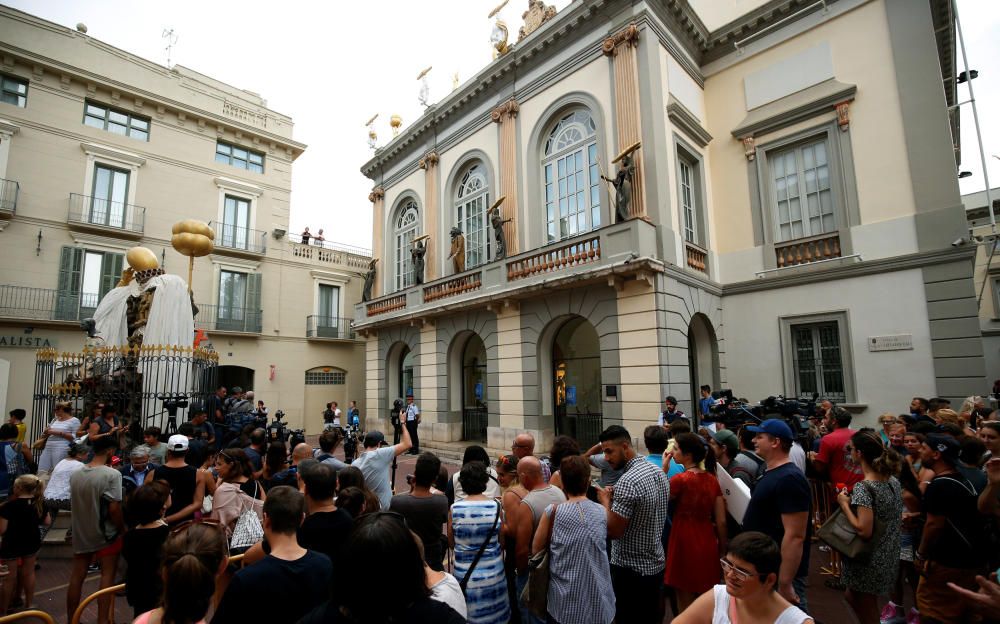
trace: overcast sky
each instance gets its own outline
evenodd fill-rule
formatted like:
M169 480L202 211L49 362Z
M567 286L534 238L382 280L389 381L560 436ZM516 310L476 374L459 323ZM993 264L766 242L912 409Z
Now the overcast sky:
M163 30L173 28L178 37L170 60L230 84L263 95L269 107L294 118L294 138L309 145L294 167L290 231L323 227L328 240L366 247L371 245L371 205L366 199L372 185L358 170L371 157L364 122L376 113L380 146L391 140L390 115L401 114L404 128L420 116L418 72L430 65L431 102L451 92L455 73L463 83L491 61L490 35L493 21L486 17L499 0L315 2L301 0L221 2L180 0L168 3L127 0L3 0L6 4L69 27L85 22L89 35L156 62L167 64ZM1000 186L1000 85L1000 3L995 0L959 0L970 66L980 72L975 86L992 187ZM962 111L963 168L975 175L960 182L963 194L984 188L971 110L967 104ZM513 0L498 14L509 26L514 42L527 1ZM570 0L548 1L561 10ZM698 0L699 4L725 3L732 0ZM966 90L960 87L960 102L969 98Z

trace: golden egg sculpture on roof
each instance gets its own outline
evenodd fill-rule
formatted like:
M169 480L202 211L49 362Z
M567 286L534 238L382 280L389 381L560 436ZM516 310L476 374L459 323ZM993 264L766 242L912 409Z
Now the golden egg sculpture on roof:
M395 114L390 117L390 124L394 137L398 136L400 127L402 123L402 119L400 115Z
M137 246L127 250L126 255L126 259L128 266L132 268L134 272L146 271L159 268L159 263L154 252L145 247Z

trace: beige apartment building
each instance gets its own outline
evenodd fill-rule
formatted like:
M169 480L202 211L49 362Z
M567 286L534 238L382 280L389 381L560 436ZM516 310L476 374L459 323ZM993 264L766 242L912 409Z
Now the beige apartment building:
M214 253L196 260L192 286L198 311L195 322L219 353L219 383L253 390L272 412L282 408L292 426L318 432L325 402L357 399L363 410L364 347L351 330L351 305L360 298L361 274L368 264L368 251L328 244L324 247L297 244L288 234L293 162L307 147L293 138L293 119L269 108L263 98L178 65L170 69L113 47L84 34L6 7L0 7L0 185L0 241L4 255L0 272L0 413L18 407L31 408L37 347L73 352L84 346L78 320L91 316L100 298L118 282L127 248L142 244L156 253L166 271L187 277L188 261L170 246L172 224L190 218L208 221L216 233Z
M361 171L373 181L374 255L380 260L373 299L356 307L355 326L366 339L367 405L382 410L411 389L424 414L423 437L432 441L485 440L494 449L508 448L516 431L532 430L545 448L554 434L569 433L590 444L607 424L623 423L635 437L656 419L666 395L675 395L690 415L701 384L752 399L817 394L837 401L870 423L880 412L903 412L913 395L959 397L986 391L971 247L951 245L967 231L956 175L954 22L948 0L850 0L720 3L707 0L577 0L557 13L529 14L524 37L375 153ZM636 142L629 219L617 223L614 192L601 178L615 178L614 158ZM498 260L488 208L500 197L508 254ZM412 239L429 234L424 284L415 283L410 252ZM454 225L465 237L465 270L459 272L449 258Z
M962 200L965 207L968 221L969 235L961 244L976 247L976 293L979 307L981 327L983 338L987 380L991 388L994 381L1000 378L1000 225L996 225L1000 218L1000 187L992 188L989 199L992 201L994 214L992 223L987 207L988 203L985 190L963 195Z

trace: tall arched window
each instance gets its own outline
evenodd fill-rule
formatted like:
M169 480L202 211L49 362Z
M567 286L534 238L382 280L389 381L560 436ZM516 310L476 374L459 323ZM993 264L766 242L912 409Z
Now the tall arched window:
M398 208L394 222L395 248L395 290L401 290L413 285L413 269L410 251L413 239L418 235L419 225L419 214L415 200L408 199Z
M547 227L547 242L554 242L601 226L601 182L597 158L596 126L590 113L584 109L577 109L564 115L550 132L545 144L542 163Z
M489 231L487 227L488 218L486 212L490 202L488 182L483 165L477 163L469 168L462 178L457 190L456 201L458 224L466 238L466 267L471 268L485 263L489 260L490 240Z

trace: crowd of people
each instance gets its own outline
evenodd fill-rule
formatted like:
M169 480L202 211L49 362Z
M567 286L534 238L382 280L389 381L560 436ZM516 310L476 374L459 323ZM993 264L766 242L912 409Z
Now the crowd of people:
M320 448L271 440L263 428L250 427L236 436L214 426L233 406L253 401L243 393L227 406L224 389L165 440L154 427L142 431L144 443L121 452L121 426L112 406L96 406L81 420L68 404L59 404L43 435L38 466L24 440L23 414L17 409L0 429L0 494L0 573L8 574L0 595L0 611L33 602L35 559L46 531L60 510L72 509L73 564L67 595L68 614L77 609L87 571L100 570L101 587L111 586L124 568L125 595L138 623L279 621L298 622L659 623L669 612L677 623L809 623L809 561L817 528L857 621L887 624L1000 620L1000 586L990 573L1000 562L1000 418L975 396L954 412L946 400L914 398L907 413L880 417L878 428L853 428L851 411L824 400L806 422L773 417L736 426L692 421L669 396L663 412L642 431L641 444L620 424L606 427L595 446L582 449L572 437L557 435L546 453L535 455L535 438L523 432L514 439L509 453L492 460L484 448L470 445L453 476L432 452L420 452L403 491L392 488L396 458L414 450L419 412L411 401L400 409L399 443L389 444L380 431L367 431L358 457L349 463L337 457L344 430L330 426L320 437ZM98 601L99 623L111 622L112 595ZM73 443L81 429L87 433L86 444Z

